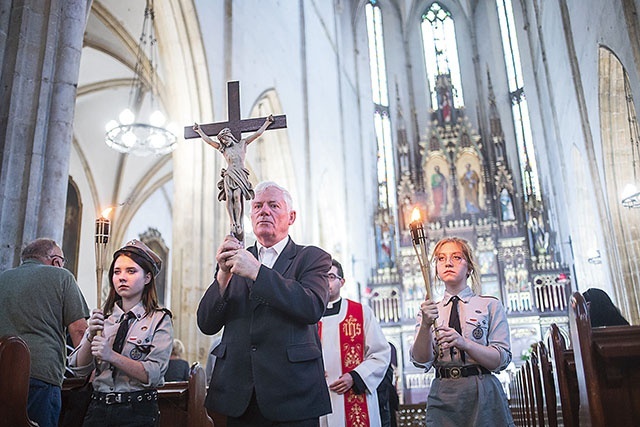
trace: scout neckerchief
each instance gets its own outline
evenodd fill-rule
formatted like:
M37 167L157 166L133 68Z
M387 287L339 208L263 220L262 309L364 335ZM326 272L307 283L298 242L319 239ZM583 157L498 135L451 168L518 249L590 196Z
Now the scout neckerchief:
M339 325L340 351L343 374L353 370L364 361L365 338L364 331L364 315L362 305L358 303L348 300L343 300L347 302L347 312L345 318ZM355 394L352 388L343 397L345 408L345 417L346 425L352 427L368 427L370 423L366 398L366 394ZM322 322L319 322L319 334L322 335Z

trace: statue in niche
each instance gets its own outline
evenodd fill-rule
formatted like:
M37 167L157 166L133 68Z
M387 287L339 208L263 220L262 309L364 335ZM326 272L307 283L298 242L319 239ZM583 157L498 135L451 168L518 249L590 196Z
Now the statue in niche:
M466 212L472 214L480 213L479 198L479 190L480 178L477 172L471 168L471 164L467 163L465 172L460 179L466 206Z
M389 268L394 266L394 257L392 245L392 241L393 229L385 219L381 224L376 226L377 244L378 248L377 252L378 256L378 268Z
M431 186L433 203L434 207L431 215L438 218L446 213L447 203L448 201L447 194L448 187L446 177L442 173L439 166L437 164L434 168L434 172L431 177Z
M502 221L510 221L515 220L515 215L512 200L510 195L507 189L503 188L500 193L500 197L499 198L500 202L501 214Z
M444 123L450 123L452 118L452 110L448 92L445 90L441 92L441 95L439 109L441 110Z
M538 217L532 216L528 223L528 227L531 234L531 239L533 243L534 251L537 256L546 255L548 251L549 241L549 234L545 230L544 221L541 216Z

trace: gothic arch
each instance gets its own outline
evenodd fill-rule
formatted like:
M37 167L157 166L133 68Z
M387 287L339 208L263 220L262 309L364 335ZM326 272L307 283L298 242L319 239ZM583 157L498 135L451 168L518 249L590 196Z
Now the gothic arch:
M637 118L628 81L628 75L623 65L613 52L603 46L599 48L599 100L603 166L605 178L605 191L614 235L610 237L610 263L616 282L614 286L614 296L624 316L629 319L638 319L640 315L640 278L636 273L640 268L640 220L637 211L624 208L621 204L621 194L626 184L636 180L638 173L638 154L634 147L637 142Z
M247 165L255 182L266 180L274 181L291 191L293 197L297 191L297 181L293 173L294 169L289 139L286 131L267 131L247 149ZM274 89L268 89L262 93L252 107L250 117L264 117L270 114L278 115L283 113L279 99Z
M267 180L276 182L289 190L294 198L297 191L295 178L293 174L293 162L287 131L271 131L264 133L247 151L247 167L249 168L254 185L261 181ZM262 93L252 107L250 117L264 117L270 114L278 115L283 113L276 91L271 88Z

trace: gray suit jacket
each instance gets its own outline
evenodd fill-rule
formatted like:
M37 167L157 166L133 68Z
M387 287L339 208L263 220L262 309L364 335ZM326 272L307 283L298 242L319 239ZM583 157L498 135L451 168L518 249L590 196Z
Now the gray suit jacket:
M224 294L220 295L217 280L208 289L200 302L197 313L198 326L203 333L211 335L225 327L221 343L213 351L216 362L205 404L209 410L237 418L245 412L254 390L259 408L265 417L274 421L291 421L318 417L332 411L324 371L321 346L316 325L323 315L328 299L328 272L332 263L329 254L314 246L298 246L290 239L271 270L262 265L255 282L238 276L233 276ZM256 246L248 249L257 258Z

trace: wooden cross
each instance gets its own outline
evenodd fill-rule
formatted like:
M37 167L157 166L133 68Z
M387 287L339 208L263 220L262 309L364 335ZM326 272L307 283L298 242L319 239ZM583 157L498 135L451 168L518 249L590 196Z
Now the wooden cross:
M240 108L239 81L232 81L227 83L228 99L228 121L200 125L200 127L205 134L209 136L216 136L223 128L229 128L236 139L240 141L242 132L257 131L265 121L266 117L245 119L241 119ZM287 128L286 115L278 115L274 116L275 122L270 125L267 130ZM186 126L184 129L184 139L201 138L194 130L192 126Z

